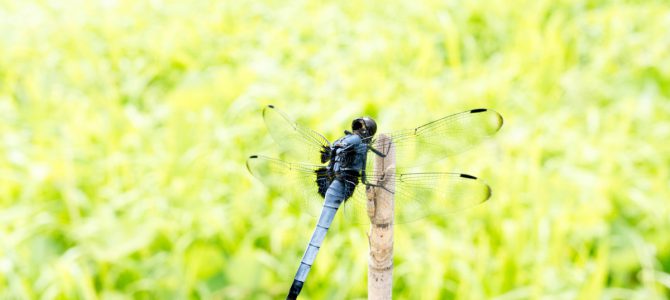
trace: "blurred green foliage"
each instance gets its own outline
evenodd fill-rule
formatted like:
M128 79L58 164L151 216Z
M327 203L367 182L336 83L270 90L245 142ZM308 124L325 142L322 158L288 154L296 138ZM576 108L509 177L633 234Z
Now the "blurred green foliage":
M279 187L266 188L248 174L243 164L247 156L257 152L273 154L273 146L259 113L262 106L271 102L289 113L299 122L336 139L354 117L366 114L377 118L381 132L410 127L448 114L475 107L495 108L505 116L505 126L494 139L440 166L441 170L463 171L483 177L494 187L491 201L467 212L396 226L394 294L398 299L657 299L670 298L670 65L670 4L666 1L306 1L2 1L0 10L0 299L90 299L159 298L277 299L285 296L316 220L285 205L294 198ZM367 228L340 223L337 217L303 289L304 300L366 298Z

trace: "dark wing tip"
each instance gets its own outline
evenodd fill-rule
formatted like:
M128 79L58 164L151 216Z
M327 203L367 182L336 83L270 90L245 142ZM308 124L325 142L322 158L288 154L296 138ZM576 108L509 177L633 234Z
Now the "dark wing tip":
M503 119L502 115L501 115L495 111L491 111L496 114L497 118L498 128L496 129L500 129L503 125L504 122ZM474 109L470 110L470 113L480 113L489 111L489 109L483 108L476 108L478 109Z
M245 165L249 173L255 176L255 175L250 165L250 160L258 158L258 155L251 155L247 160Z
M492 195L492 191L491 187L487 185L486 188L487 186L487 191L486 196L484 200L485 201L489 200L490 199Z
M477 177L467 174L460 174L460 177L465 178L476 180L477 180Z
M263 108L262 113L263 117L265 118L267 113L268 113L269 110L273 110L275 109L274 105L267 105L267 106Z

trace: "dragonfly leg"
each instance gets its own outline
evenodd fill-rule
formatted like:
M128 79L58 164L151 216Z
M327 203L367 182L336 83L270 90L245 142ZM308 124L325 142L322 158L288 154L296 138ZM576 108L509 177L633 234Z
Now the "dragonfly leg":
M380 151L371 146L368 145L369 150L376 154L377 155L383 158L386 157L386 154L384 154Z
M361 172L361 182L367 186L381 188L387 191L392 194L394 194L395 193L384 186L376 184L370 183L367 179L366 174L365 176L365 171L364 168ZM382 182L385 178L385 176L381 178L381 180Z

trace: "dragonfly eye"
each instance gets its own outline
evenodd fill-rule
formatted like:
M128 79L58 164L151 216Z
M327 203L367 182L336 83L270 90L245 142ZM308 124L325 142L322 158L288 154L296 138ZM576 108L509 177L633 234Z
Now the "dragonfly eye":
M352 130L363 138L367 138L373 136L376 131L376 124L374 120L368 117L363 117L355 119L352 123Z

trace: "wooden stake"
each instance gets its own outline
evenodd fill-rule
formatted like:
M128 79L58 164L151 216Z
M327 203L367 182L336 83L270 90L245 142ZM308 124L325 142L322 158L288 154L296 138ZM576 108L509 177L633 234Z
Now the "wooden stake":
M389 143L390 139L387 135L380 135L374 148L386 154L386 157L375 156L374 168L375 174L384 174L384 180L372 183L385 187L368 187L367 191L368 201L368 213L371 223L369 235L369 245L370 249L369 256L368 281L368 299L381 300L392 299L393 245L394 194L390 192L394 190L395 166L395 149L393 144ZM387 145L385 148L379 145Z

